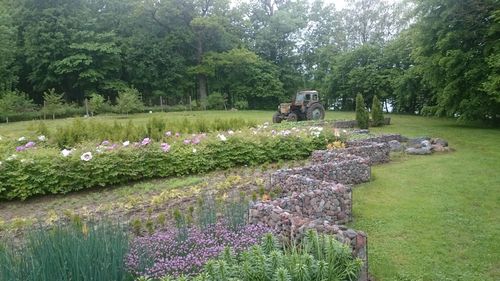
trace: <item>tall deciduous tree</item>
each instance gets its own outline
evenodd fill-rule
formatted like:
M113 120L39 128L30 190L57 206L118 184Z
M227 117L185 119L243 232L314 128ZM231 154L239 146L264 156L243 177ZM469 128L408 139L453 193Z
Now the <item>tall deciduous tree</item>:
M495 19L494 12L498 10L498 2L494 0L475 1L471 0L458 1L448 0L427 0L417 1L420 19L416 27L415 47L413 54L416 63L421 65L424 83L428 83L435 92L435 98L428 105L426 112L431 114L451 116L459 116L465 119L482 119L495 117L500 111L500 91L489 88L484 88L485 82L487 86L490 77L498 76L498 64L494 62L497 55L494 45L498 45L498 29L496 32L494 27L498 22L498 18ZM491 36L491 31L497 35Z

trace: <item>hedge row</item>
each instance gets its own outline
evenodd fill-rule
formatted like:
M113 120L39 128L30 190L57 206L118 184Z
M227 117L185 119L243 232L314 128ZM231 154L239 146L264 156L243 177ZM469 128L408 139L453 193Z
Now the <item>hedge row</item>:
M131 148L123 148L98 154L93 153L93 159L87 162L80 159L80 154L86 151L74 152L70 157L63 157L58 150L50 149L39 149L32 152L24 152L19 154L16 159L4 161L0 164L0 199L25 199L36 195L53 194L61 194L99 186L104 187L138 180L194 174L244 165L253 165L281 160L303 159L309 156L313 150L324 148L329 140L327 136L322 135L317 138L287 136L289 137L271 137L252 139L241 137L233 137L225 142L219 141L212 141L200 146L181 145L173 146L169 153L162 152L157 143L145 147Z

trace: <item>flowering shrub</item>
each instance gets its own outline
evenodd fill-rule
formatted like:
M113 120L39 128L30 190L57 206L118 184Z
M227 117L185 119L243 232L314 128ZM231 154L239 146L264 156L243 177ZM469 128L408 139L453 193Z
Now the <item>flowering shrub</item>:
M98 145L83 145L74 149L65 148L61 150L42 145L16 152L14 147L0 156L0 199L25 199L35 195L64 193L99 186L108 186L137 180L202 173L218 169L224 169L244 165L253 165L281 160L303 159L309 156L312 151L325 148L327 143L334 140L334 136L324 133L311 135L307 129L283 130L274 133L257 128L253 131L226 133L223 139L219 136L172 134L162 142L156 142L148 137L132 144L128 141L117 143L109 141L100 141ZM184 144L184 139L191 139L190 143Z
M170 230L158 232L150 236L143 237L139 237L132 241L130 251L126 258L126 265L133 274L138 275L145 275L156 278L168 275L174 276L195 274L199 272L208 260L218 257L226 247L231 247L235 253L241 252L253 245L259 242L262 236L271 230L263 226L253 225L247 225L238 230L232 230L221 223L219 223L211 227L203 229L195 227L189 228L187 232L187 236L180 240L177 230Z

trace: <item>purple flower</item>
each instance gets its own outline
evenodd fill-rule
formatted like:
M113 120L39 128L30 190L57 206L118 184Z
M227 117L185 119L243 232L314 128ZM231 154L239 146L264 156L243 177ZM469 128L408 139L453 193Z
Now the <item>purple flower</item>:
M19 151L24 151L26 149L25 146L18 146L17 148L16 146L16 151L21 152Z
M106 146L110 145L110 142L108 140L104 140L101 144L102 146Z
M197 137L192 140L192 144L196 145L200 143L201 140Z
M161 147L162 151L166 153L167 152L170 150L171 146L167 143L162 143L160 147Z
M150 138L144 138L141 143L142 146L145 146L151 143L151 142Z
M256 225L247 225L238 230L232 230L222 223L217 223L216 225L203 229L192 227L187 229L187 236L180 240L179 230L173 229L158 232L150 236L139 237L132 241L130 251L127 256L125 262L128 269L131 273L142 276L146 275L155 278L159 278L166 275L171 275L176 277L182 274L187 275L193 275L199 272L207 261L220 255L225 247L231 247L235 253L239 253L258 243L262 236L270 231L267 227Z
M28 142L25 146L26 149L35 147L36 143L32 141Z

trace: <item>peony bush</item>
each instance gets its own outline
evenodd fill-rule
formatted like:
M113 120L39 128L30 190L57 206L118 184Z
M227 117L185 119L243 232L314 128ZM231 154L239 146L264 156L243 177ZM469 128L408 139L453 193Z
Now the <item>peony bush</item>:
M338 138L318 128L313 129L267 130L264 126L245 132L237 132L229 131L210 136L205 134L185 134L166 132L161 142L146 138L133 142L126 140L119 142L103 141L96 145L87 144L72 148L68 147L61 149L47 145L43 142L24 139L7 143L11 148L7 149L3 146L0 157L0 199L25 199L37 195L66 193L99 186L103 187L145 179L195 174L245 165L253 165L281 160L303 159L309 156L313 150L325 148L326 144ZM24 146L23 150L16 150L17 146Z

